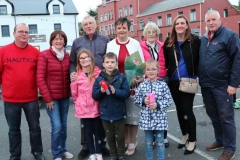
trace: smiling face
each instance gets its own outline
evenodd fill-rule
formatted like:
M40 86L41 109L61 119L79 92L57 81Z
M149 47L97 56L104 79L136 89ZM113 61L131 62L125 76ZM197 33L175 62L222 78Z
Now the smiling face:
M79 62L82 67L83 68L90 67L92 60L91 62L91 57L89 57L87 53L81 53L79 57Z
M158 68L156 63L148 63L147 65L146 63L145 73L149 80L152 81L156 81L158 77L159 69L160 68Z
M16 29L13 33L15 39L15 43L20 46L25 45L28 43L29 37L29 29L26 25L22 24L18 24L16 27Z
M212 12L214 13L209 13L211 14L207 15L205 21L206 19L206 24L208 29L209 29L210 32L214 32L218 30L218 29L221 25L221 21L220 17L218 17L216 13Z
M116 69L118 64L115 57L111 58L109 57L105 57L104 59L103 66L105 69L107 74L111 75L114 69Z
M60 35L59 34L57 35L56 36L52 41L52 46L56 49L60 51L64 48L65 45L64 38Z
M121 39L126 39L128 36L128 27L127 23L122 23L124 24L120 24L116 26L116 33L118 38Z
M175 26L175 30L177 34L183 34L184 35L185 34L187 29L188 29L188 26L186 20L183 18L178 18L176 21Z
M146 38L147 42L152 43L156 41L157 39L157 31L156 31L153 29L148 29L146 32Z

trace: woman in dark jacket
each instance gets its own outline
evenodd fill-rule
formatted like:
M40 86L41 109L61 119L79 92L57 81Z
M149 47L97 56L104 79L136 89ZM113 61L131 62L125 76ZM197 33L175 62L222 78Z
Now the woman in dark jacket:
M191 30L188 21L185 16L179 14L174 20L171 35L171 37L166 39L164 46L164 54L166 63L167 74L170 79L169 86L172 96L176 106L177 114L180 126L182 133L182 139L178 146L179 149L185 147L185 144L189 141L188 146L184 153L185 155L193 153L196 146L196 121L195 116L193 112L193 103L195 94L186 93L179 91L179 84L180 78L190 78L197 79L197 69L198 65L199 53L200 41L198 37L191 34ZM174 53L175 51L178 63L178 67L177 67Z

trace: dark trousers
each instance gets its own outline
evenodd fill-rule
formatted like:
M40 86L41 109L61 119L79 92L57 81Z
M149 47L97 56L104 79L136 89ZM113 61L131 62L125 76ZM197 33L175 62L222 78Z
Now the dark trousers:
M106 135L108 144L110 149L110 155L115 159L117 159L117 157L124 156L125 154L125 133L124 135L125 127L125 119L120 119L122 120L113 121L113 122L102 120L103 125L105 130Z
M182 135L184 135L189 134L189 141L192 142L196 141L196 121L195 116L193 112L193 103L195 94L184 93L184 92L179 91L179 81L170 81L169 86L169 88L175 104L176 106L177 113L178 119L180 126L181 132L182 130Z
M205 103L206 109L206 111L211 120L213 125L216 142L219 144L223 144L225 152L226 151L234 153L236 149L236 128L234 118L234 109L232 105L233 97L228 95L227 90L228 85L223 85L225 86L220 86L211 88L209 87L205 88L201 88L203 98Z
M30 138L31 152L34 156L36 153L40 153L43 152L42 140L41 133L39 118L40 118L40 114L39 110L38 101L32 101L34 102L16 103L8 102L4 102L4 110L6 119L9 127L9 131L8 134L9 138L10 154L11 154L10 158L16 159L20 159L21 155L21 150L22 140L20 127L21 125L21 121L22 109L24 111L29 128Z
M236 101L236 94L233 94L233 103L237 102Z
M100 154L102 153L101 140L101 122L102 124L100 117L95 117L97 118L82 118L82 120L85 130L85 134L89 151L90 151L90 154ZM95 138L95 144L94 146L94 141L93 134Z

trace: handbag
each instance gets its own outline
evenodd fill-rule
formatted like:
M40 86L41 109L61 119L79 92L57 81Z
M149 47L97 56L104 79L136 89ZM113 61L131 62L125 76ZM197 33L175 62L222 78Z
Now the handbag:
M178 63L176 55L176 51L174 49L174 53L176 64L178 75L180 79L179 90L182 92L194 94L198 92L198 84L197 79L187 78L181 78L179 73L178 64Z

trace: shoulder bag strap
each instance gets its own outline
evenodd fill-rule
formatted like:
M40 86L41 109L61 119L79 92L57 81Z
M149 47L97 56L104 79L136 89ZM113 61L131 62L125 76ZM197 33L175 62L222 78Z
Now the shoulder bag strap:
M180 76L178 66L177 56L176 55L176 51L174 49L174 54L176 65L179 78L179 81L181 79Z

